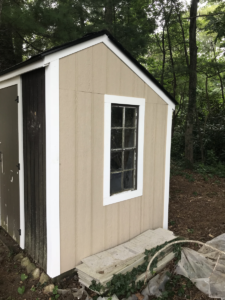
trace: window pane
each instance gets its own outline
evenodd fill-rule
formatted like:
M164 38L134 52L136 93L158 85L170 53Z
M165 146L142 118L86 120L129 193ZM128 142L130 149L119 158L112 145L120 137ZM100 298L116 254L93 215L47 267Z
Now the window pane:
M122 129L112 129L111 132L111 149L115 149L122 148Z
M134 147L134 129L125 129L125 136L124 147Z
M136 109L134 108L126 108L125 111L125 127L134 127L135 125L135 115Z
M118 173L114 174L111 174L110 192L111 195L122 191L121 181L122 175L122 173Z
M128 171L124 172L124 189L134 188L133 187L133 171Z
M129 151L124 151L124 169L133 169L134 167L134 150L127 150Z
M122 169L122 151L118 151L114 152L111 152L111 171L117 171Z
M122 127L123 112L123 108L122 107L118 107L112 106L111 115L111 127Z

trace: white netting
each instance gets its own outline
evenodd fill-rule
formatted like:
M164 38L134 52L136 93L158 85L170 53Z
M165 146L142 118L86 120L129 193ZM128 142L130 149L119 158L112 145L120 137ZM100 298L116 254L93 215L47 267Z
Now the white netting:
M184 276L189 278L196 286L200 290L212 298L218 298L225 299L225 255L211 249L204 245L198 252L188 248L183 248L180 262L178 264L176 269L176 273ZM225 234L223 234L206 243L207 244L221 251L225 251Z

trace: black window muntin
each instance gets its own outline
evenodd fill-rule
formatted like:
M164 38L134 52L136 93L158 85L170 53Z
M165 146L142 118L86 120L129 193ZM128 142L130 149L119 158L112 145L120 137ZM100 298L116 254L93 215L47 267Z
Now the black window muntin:
M135 105L131 105L111 104L111 129L110 172L110 195L120 193L124 191L135 190L137 189L137 169L138 139L138 125L139 107ZM128 118L127 117L127 110L134 111L134 123L127 122ZM134 131L133 144L132 146L132 129ZM129 129L131 134L129 138ZM119 187L118 184L122 184Z

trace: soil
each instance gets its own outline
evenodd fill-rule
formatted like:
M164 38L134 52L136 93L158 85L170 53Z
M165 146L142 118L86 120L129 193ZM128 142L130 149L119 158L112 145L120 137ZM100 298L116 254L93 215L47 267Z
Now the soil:
M179 236L204 242L208 241L217 236L225 232L225 180L217 177L204 179L201 175L189 172L185 172L186 176L171 176L170 193L169 224L169 229ZM13 256L19 251L13 241L11 241L10 251L2 242L9 242L10 238L2 229L3 237L0 237L0 300L29 300L55 299L48 295L42 294L43 286L41 286L35 281L28 277L23 283L21 280L21 274L26 273L24 269L21 268L20 263L13 262ZM63 289L69 287L79 287L78 279L76 276L71 278L64 278L57 286ZM212 299L201 293L194 285L188 292L191 300ZM18 294L18 288L23 286L25 287L25 292L22 296ZM65 296L61 295L58 299L76 299L71 295ZM172 300L186 299L185 295L182 297L174 296ZM1 257L5 258L1 261Z

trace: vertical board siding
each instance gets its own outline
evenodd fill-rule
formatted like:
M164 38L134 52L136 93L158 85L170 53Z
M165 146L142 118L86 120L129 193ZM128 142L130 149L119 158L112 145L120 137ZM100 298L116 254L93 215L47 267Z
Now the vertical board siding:
M45 68L33 71L22 76L23 108L23 125L24 147L24 190L25 212L25 247L29 254L46 270L47 255L46 230L46 151L45 128Z
M11 236L15 240L19 243L20 241L19 231L20 227L20 215L19 182L19 172L17 166L19 161L18 144L18 105L15 101L17 95L17 85L14 85L0 90L0 150L1 154L0 169L0 211L1 225Z
M93 94L92 105L92 147L91 160L92 198L91 204L92 214L92 226L91 224L92 230L91 234L92 238L92 253L96 253L100 251L105 248L105 240L104 236L105 226L105 210L102 204L103 181L102 178L103 162L102 153L104 146L102 137L104 133L104 109L103 94Z
M166 134L166 116L167 108L156 93L152 90L110 50L103 44L99 44L64 58L60 60L60 225L61 247L61 273L75 267L85 257L125 242L146 230L163 226L164 176L164 169ZM144 170L144 177L143 196L103 207L103 166L104 144L104 94L108 94L146 98L145 125Z
M80 263L82 257L85 257L89 255L92 243L92 230L91 226L92 222L92 199L91 157L92 157L92 93L76 92L76 110L75 119L76 123L75 127L76 143L76 153L75 157L76 161L76 194L75 192L76 210L75 218L76 224L76 263Z

